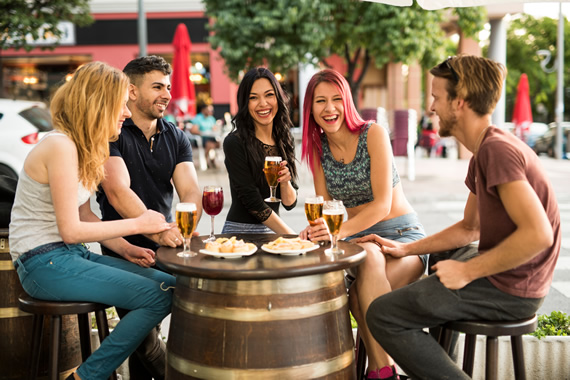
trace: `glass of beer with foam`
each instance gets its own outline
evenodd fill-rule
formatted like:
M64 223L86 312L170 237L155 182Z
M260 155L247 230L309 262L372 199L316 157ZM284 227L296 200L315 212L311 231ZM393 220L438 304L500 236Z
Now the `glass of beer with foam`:
M312 195L312 196L305 198L305 212L308 222L311 226L315 226L317 218L322 218L323 214L323 208L324 200L322 196Z
M278 183L279 172L281 169L281 164L282 158L278 156L267 156L265 158L264 171L267 182L270 188L270 197L265 199L266 202L280 202L281 200L276 197L276 190Z
M178 253L178 256L185 257L192 257L197 255L197 253L190 250L190 244L192 235L196 227L197 223L197 208L195 203L178 203L176 206L176 222L179 229L183 237L183 251Z
M331 247L324 252L327 254L342 254L345 252L338 248L337 240L344 217L345 209L342 201L338 200L331 200L329 201L325 201L323 205L323 218L327 227L331 240Z

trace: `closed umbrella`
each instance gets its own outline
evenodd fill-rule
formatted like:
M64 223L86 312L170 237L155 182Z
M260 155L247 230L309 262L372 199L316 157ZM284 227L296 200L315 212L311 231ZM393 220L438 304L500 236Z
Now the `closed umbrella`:
M191 46L191 42L187 28L185 24L181 23L177 27L174 35L173 44L174 48L173 69L171 77L171 94L172 98L171 103L174 107L173 112L176 118L187 118L192 117L196 114L195 93L194 85L190 79L190 73L191 61L190 56Z
M528 134L532 120L532 113L530 101L528 77L523 73L520 78L518 85L516 98L515 100L512 121L515 128L515 134L524 141L526 141L526 135Z

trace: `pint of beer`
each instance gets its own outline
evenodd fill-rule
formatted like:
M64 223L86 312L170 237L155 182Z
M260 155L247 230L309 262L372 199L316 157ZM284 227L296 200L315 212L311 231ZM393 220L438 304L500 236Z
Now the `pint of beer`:
M197 214L196 205L193 203L178 203L176 207L176 222L179 229L183 237L191 237L193 232L196 227Z
M326 223L328 230L331 235L338 235L343 221L344 215L344 211L340 210L323 210L323 218Z
M316 226L315 220L323 216L323 206L324 200L322 196L312 196L305 199L305 213L308 221L311 226Z
M183 237L183 251L177 254L182 257L189 257L196 256L196 254L190 250L190 244L192 236L197 224L197 208L195 203L178 203L176 206L176 222L179 230Z
M339 232L343 222L345 209L342 201L338 200L332 200L324 202L323 207L323 218L324 220L331 238L331 248L325 250L325 253L330 254L341 254L345 252L341 249L339 249L337 241Z
M281 157L275 156L267 156L265 159L264 172L268 183L270 187L275 187L278 183L277 184L278 175L280 168Z

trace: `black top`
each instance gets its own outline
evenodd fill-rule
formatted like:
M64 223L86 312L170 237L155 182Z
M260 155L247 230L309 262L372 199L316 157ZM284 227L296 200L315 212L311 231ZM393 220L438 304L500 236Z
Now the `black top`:
M234 222L252 224L260 224L271 216L271 209L279 215L279 202L273 203L266 203L264 199L270 197L270 189L263 173L263 163L258 167L254 167L249 151L255 149L265 149L266 155L275 156L281 155L276 147L264 144L257 139L258 146L249 146L233 131L224 139L223 146L225 157L225 163L228 173L232 202L226 220ZM283 205L286 210L290 210L296 206L296 201L291 205ZM277 186L276 196L280 199L280 186ZM293 188L298 189L297 184L292 181Z
M188 139L181 130L163 119L157 119L157 133L147 140L141 130L135 125L131 119L126 119L118 140L110 143L110 156L122 157L129 172L131 184L130 188L136 193L148 209L152 209L164 215L168 222L173 222L171 212L173 196L173 188L171 180L176 165L182 162L192 162L192 149ZM100 186L96 196L102 215L102 220L112 220L123 219L111 205ZM159 245L141 235L133 235L125 237L131 244L156 250Z

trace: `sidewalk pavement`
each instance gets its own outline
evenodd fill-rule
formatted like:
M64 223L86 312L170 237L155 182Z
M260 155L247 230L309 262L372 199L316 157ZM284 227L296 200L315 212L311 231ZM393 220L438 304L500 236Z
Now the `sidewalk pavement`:
M405 157L396 157L396 166L401 177L405 195L416 211L428 235L435 233L463 218L463 210L468 194L468 190L464 183L469 161L437 158L415 158L415 181L410 181L407 177L406 167L407 162ZM540 158L555 190L561 211L562 229L562 248L552 288L539 313L549 313L554 310L563 311L570 314L570 189L570 160L557 160L546 157ZM307 226L304 210L304 198L314 193L311 173L305 165L299 164L298 168L300 173L299 184L298 204L292 211L281 209L280 213L285 222L298 233ZM227 173L222 163L218 168L198 172L198 179L201 187L208 185L221 185L224 189L224 208L220 214L215 217L215 233L220 233L231 203L231 198ZM204 213L196 230L202 235L208 235L210 231L210 217Z

